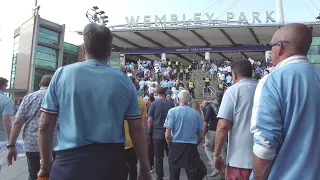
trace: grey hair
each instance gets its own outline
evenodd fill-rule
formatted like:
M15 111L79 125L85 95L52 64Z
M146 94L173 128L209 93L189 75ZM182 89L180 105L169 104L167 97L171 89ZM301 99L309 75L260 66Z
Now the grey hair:
M183 90L179 92L178 97L181 102L185 104L188 104L189 101L191 96L190 97L190 93L186 90Z

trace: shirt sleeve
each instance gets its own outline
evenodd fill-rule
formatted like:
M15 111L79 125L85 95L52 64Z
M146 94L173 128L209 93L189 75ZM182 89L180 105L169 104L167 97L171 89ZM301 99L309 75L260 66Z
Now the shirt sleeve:
M207 108L206 106L206 111L207 109L206 114L204 120L206 123L209 123L211 118L213 115L213 110L210 106L209 108L210 105L209 104Z
M14 105L12 100L8 98L7 104L6 102L2 110L2 115L13 116L14 114Z
M273 81L268 79L267 83L267 75L265 78L261 79L256 89L254 99L254 103L252 113L251 122L251 126L250 130L254 137L254 142L253 151L255 155L262 159L270 160L274 159L276 155L277 149L283 141L282 136L282 130L283 128L282 123L281 108L281 104L279 104L281 101L278 95L278 88L274 85Z
M28 100L28 96L25 96L22 101L22 103L21 103L19 108L15 116L19 118L25 119L26 121L26 107Z
M234 104L234 100L232 99L232 95L229 88L225 93L222 100L217 117L220 119L230 120L231 121L233 120Z
M135 86L134 85L129 77L127 77L128 83L131 83L131 86L129 86L129 91L128 96L130 99L129 103L125 112L125 119L128 120L133 120L141 118L141 113L137 95L136 92Z
M202 121L200 113L197 114L198 124L197 131L200 132L204 131L204 127Z
M59 75L62 68L59 68L54 74L52 78L46 93L43 99L43 101L40 110L42 112L52 114L58 114L59 112L59 101L57 95L57 84Z
M154 116L154 102L153 102L149 105L148 116L148 117L153 118Z
M146 118L147 116L147 109L146 104L141 98L140 101L141 105L140 106L141 110L141 114L142 118Z
M171 108L168 112L164 125L165 128L172 129L174 128L174 118L173 120L174 115L173 117L174 112Z

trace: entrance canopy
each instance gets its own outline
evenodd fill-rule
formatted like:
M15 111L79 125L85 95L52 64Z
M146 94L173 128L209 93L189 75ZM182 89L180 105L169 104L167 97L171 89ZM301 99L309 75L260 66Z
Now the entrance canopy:
M113 49L127 55L125 57L133 60L142 59L148 59L152 60L161 58L161 53L166 53L166 58L173 59L173 60L180 59L184 60L186 62L190 62L193 60L200 60L204 58L204 53L210 51L210 59L229 59L250 58L257 60L261 60L265 58L265 54L264 52L270 49L267 45L271 40L274 33L283 25L279 24L262 24L234 25L223 24L218 26L206 26L180 27L169 28L165 27L150 28L128 27L127 25L109 26L114 36L113 43ZM309 27L312 32L314 37L320 37L320 22L312 22L310 23L304 23Z

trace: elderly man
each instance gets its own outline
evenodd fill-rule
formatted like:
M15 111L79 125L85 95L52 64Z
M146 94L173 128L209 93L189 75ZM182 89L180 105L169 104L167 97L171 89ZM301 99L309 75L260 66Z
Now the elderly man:
M135 88L130 78L119 71L108 66L107 63L110 57L112 46L112 34L108 28L104 26L91 23L84 28L84 44L83 48L86 56L86 61L73 64L59 68L55 73L49 86L41 107L41 114L38 133L39 139L39 146L41 158L41 168L38 174L39 177L45 177L50 175L50 180L56 180L65 179L69 180L88 179L102 180L107 178L110 179L125 180L126 164L124 144L125 142L125 134L123 130L125 118L128 123L130 136L140 162L140 171L138 175L138 179L151 179L150 170L147 153L147 142L145 132L141 124L141 114ZM51 154L53 134L56 123L59 118L59 126L57 132L58 142L54 149L56 152L56 159L52 166L52 159Z
M233 62L231 67L232 71L232 76L234 84L226 90L222 100L218 115L219 121L216 130L214 158L214 163L215 170L221 174L225 171L225 161L222 155L222 151L226 141L228 138L227 165L225 175L227 179L238 179L245 180L249 179L252 169L252 152L253 138L250 132L251 116L253 103L253 99L257 81L252 79L252 75L253 71L250 62L246 60L238 60Z
M306 56L312 41L312 35L308 27L302 24L289 24L278 30L274 35L270 44L272 48L272 61L276 66L271 74L267 75L260 80L255 93L251 124L251 132L254 134L253 159L254 180L275 179L319 179L320 175L320 155L319 151L320 147L320 113L319 109L320 105L320 69L309 62Z
M17 151L14 145L15 145L21 130L24 124L25 124L23 132L23 136L24 148L26 152L29 174L29 180L37 180L37 174L40 169L40 156L38 144L38 137L37 133L38 129L40 114L40 109L43 99L51 80L52 76L50 75L46 75L41 78L40 84L40 88L38 91L31 93L24 97L19 109L16 114L16 118L12 130L8 144L8 146L14 146L8 149L7 159L8 165L12 165L12 159L16 160L17 156Z
M192 179L199 180L203 179L206 174L206 168L200 157L197 147L203 138L203 130L204 130L201 117L199 112L187 105L191 97L189 91L183 90L178 94L179 102L179 106L171 109L168 113L164 126L166 127L166 132L165 137L170 149L169 156L170 180L179 180L180 176L180 172L181 168L185 169L188 179Z

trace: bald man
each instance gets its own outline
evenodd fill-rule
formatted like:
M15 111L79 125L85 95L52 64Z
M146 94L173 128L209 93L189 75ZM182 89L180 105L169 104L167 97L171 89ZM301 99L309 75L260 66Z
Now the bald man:
M320 105L320 69L309 62L306 56L312 41L312 35L308 27L302 24L289 24L278 30L274 35L270 44L272 53L272 61L276 66L272 72L260 80L255 92L254 103L252 113L251 126L250 131L254 134L253 159L253 175L255 180L270 179L319 179L320 175L320 140L320 113L319 109Z

